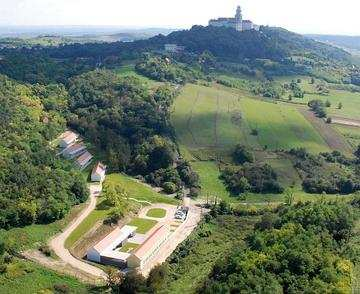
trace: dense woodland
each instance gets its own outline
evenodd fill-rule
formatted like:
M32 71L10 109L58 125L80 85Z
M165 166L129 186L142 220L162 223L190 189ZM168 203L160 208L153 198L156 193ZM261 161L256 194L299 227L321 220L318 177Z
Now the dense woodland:
M352 244L352 250L349 250L349 244L352 240L354 232L354 222L359 216L356 200L352 205L337 203L299 203L293 206L282 206L272 211L264 213L254 230L245 238L246 248L235 249L226 259L220 259L214 266L212 272L198 292L203 293L317 293L332 292L347 293L351 291L351 275L353 264L358 259L356 253L359 249L359 243Z
M70 209L73 205L86 201L88 193L84 180L81 175L68 164L55 156L55 152L50 147L49 142L62 131L65 126L64 112L67 104L65 88L58 86L29 86L21 85L1 75L0 80L0 122L1 126L0 147L0 229L28 225L34 223L47 223L62 218Z

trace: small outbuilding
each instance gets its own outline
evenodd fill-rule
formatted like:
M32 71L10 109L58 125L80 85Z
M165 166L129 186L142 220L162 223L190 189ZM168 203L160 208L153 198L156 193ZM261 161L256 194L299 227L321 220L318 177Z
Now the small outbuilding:
M94 182L103 182L105 178L106 172L106 166L100 162L98 162L94 167L91 174L91 181Z

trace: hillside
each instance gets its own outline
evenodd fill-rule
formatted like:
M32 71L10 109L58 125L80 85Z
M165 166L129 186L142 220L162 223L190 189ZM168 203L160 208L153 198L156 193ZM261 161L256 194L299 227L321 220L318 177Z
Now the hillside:
M322 35L314 34L312 35L306 35L309 37L315 40L326 43L335 45L346 49L355 50L360 50L360 36L355 36L335 35Z
M235 62L236 61L243 61L244 58L256 59L264 59L279 60L290 57L294 55L306 55L310 54L320 58L331 59L339 61L346 61L350 55L342 50L332 46L324 44L291 32L281 28L267 27L261 27L260 31L247 31L239 32L231 28L194 26L189 30L173 32L166 37L153 37L162 43L176 43L183 46L188 50L195 53L201 53L205 51L210 51L214 56Z

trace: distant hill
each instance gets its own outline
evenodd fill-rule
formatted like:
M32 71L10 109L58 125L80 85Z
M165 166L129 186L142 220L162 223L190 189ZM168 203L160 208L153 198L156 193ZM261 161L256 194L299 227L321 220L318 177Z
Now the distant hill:
M360 36L354 36L334 35L305 35L315 40L326 43L338 46L347 49L352 50L356 50L360 51Z
M304 56L328 59L334 59L338 61L344 61L349 58L349 54L343 50L333 46L318 42L314 40L281 28L265 27L261 27L260 31L247 31L239 32L231 28L219 27L210 27L194 26L189 30L177 31L172 33L167 36L158 36L149 40L156 41L160 44L169 43L175 43L186 47L186 49L195 53L200 53L206 51L210 51L214 56L228 60L233 62L243 60L244 58L255 59L263 59L280 60L295 55L300 55Z

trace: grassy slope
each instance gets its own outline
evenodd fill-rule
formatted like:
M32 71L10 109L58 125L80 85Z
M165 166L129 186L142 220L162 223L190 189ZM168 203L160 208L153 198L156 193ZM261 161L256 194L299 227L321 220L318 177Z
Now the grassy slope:
M54 293L54 285L66 285L69 290L69 293L88 293L88 287L83 284L74 278L68 277L43 268L36 264L28 261L16 260L11 266L6 274L0 276L0 293L5 294L11 294L15 293L17 294L40 293Z
M170 263L166 263L169 267L169 275L166 277L165 284L158 293L194 293L208 275L217 260L226 256L230 253L233 247L241 247L243 243L243 239L252 227L257 218L239 218L231 216L222 216L215 220L211 223L205 224L197 228L195 232L189 237L190 245L188 245L189 253L178 260L178 262ZM199 234L210 231L212 233L207 237L199 237Z
M360 129L359 127L355 127L338 125L333 125L334 128L344 136L349 143L351 147L355 149L356 147L360 145Z
M313 152L317 152L327 150L327 145L321 137L307 120L292 106L270 103L241 97L233 93L212 87L207 87L192 85L187 85L182 93L175 102L172 119L180 144L186 147L199 158L199 153L220 152L229 151L236 144L241 143L246 144L255 149L266 146L270 149L287 149L295 147L304 147ZM250 136L250 131L254 128L259 129L259 137ZM243 118L239 123L233 118L240 114Z
M128 64L130 65L125 65L114 69L114 72L118 75L122 77L130 76L131 77L135 77L139 79L145 84L148 86L152 87L156 87L162 84L162 83L152 80L144 76L137 73L136 73L134 64Z
M257 150L256 157L258 161L271 164L276 170L279 176L279 180L285 187L295 184L295 200L306 200L321 199L320 195L310 195L301 191L301 181L290 160L275 155L268 149L287 149L297 147L305 147L315 153L330 150L325 142L312 126L295 108L290 105L280 103L276 104L248 98L243 98L243 92L219 86L213 87L208 87L193 85L187 85L180 96L175 100L172 116L172 123L175 128L181 153L186 159L190 161L200 177L202 189L201 197L210 201L217 196L232 203L241 202L240 200L231 196L220 179L218 166L214 160L219 159L229 161L229 151L239 142ZM250 203L284 202L284 195L261 195L249 194L244 202ZM233 115L240 112L243 118L240 124L232 120ZM258 136L250 136L251 128L256 128L260 131ZM261 150L265 145L269 146L267 151ZM336 198L338 196L326 196L330 199Z
M332 104L330 108L327 109L330 116L336 116L353 119L360 119L360 109L359 105L360 101L360 93L354 93L349 91L330 89L330 93L327 95L321 95L317 94L316 88L316 84L324 83L317 80L315 84L310 84L310 77L294 76L296 77L291 77L279 78L275 80L281 84L292 82L290 80L297 80L297 78L301 78L300 88L306 92L304 99L298 99L294 98L294 101L300 103L306 103L313 99L319 99L324 101L329 100ZM337 108L340 101L343 105L342 109ZM284 96L285 100L290 93L288 93Z
M244 112L244 116L251 128L259 130L258 140L261 146L273 150L283 149L288 150L292 148L304 147L311 152L317 153L323 151L329 150L325 142L308 121L293 107L287 105L270 103L249 99L241 99L241 108Z

